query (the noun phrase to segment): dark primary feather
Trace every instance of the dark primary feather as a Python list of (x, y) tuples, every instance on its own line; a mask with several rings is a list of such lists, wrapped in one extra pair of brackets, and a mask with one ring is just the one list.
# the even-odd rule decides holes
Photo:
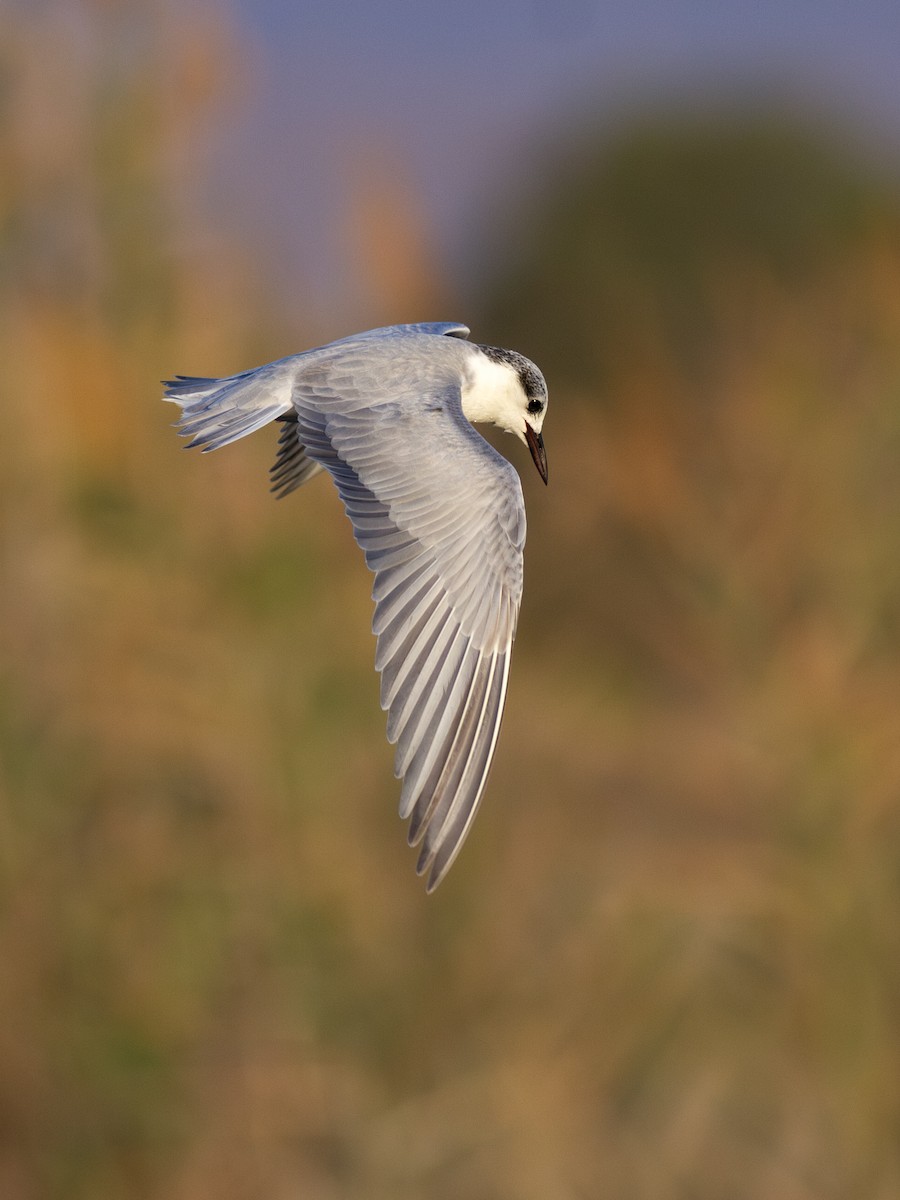
[(313, 459), (309, 458), (298, 434), (296, 414), (292, 412), (277, 419), (281, 425), (275, 462), (270, 469), (270, 478), (271, 490), (278, 499), (282, 499), (306, 482), (322, 468)]

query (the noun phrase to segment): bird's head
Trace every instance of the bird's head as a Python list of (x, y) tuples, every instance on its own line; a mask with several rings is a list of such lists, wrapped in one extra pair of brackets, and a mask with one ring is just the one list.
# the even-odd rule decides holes
[(467, 418), (474, 423), (492, 423), (507, 432), (513, 433), (526, 445), (545, 484), (548, 480), (547, 459), (541, 432), (548, 404), (547, 386), (539, 369), (525, 357), (513, 351), (487, 346), (475, 346), (476, 354), (471, 361), (468, 377), (462, 389), (462, 409)]

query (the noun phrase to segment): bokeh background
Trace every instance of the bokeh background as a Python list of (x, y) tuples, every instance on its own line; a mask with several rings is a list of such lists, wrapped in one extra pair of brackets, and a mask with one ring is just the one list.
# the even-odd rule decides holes
[[(32, 1), (0, 6), (0, 1193), (3, 1200), (450, 1200), (893, 1200), (900, 1192), (900, 39), (895, 3), (734, 5), (463, 2), (455, 5)], [(277, 504), (265, 486), (276, 439), (262, 434), (211, 457), (182, 453), (157, 381), (176, 372), (225, 374), (370, 325), (464, 319), (478, 340), (518, 348), (541, 364), (551, 387), (546, 491), (519, 446), (501, 442), (522, 471), (530, 520), (525, 599), (503, 736), (481, 817), (446, 883), (426, 899), (404, 839), (372, 667), (369, 579), (327, 479)]]

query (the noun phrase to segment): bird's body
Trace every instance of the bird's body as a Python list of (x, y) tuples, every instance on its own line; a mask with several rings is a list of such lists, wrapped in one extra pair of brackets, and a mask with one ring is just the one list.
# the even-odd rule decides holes
[(273, 421), (282, 422), (277, 457), (271, 473), (273, 491), (283, 497), (324, 468), (334, 479), (374, 579), (376, 667), (381, 674), (381, 705), (388, 711), (388, 740), (397, 743), (394, 774), (403, 779), (400, 813), (410, 820), (409, 843), (424, 839), (417, 870), (429, 872), (428, 889), (434, 889), (456, 856), (480, 802), (498, 735), (521, 596), (525, 516), (520, 480), (513, 466), (473, 429), (471, 421), (490, 421), (522, 438), (546, 483), (546, 459), (540, 433), (547, 402), (546, 386), (538, 369), (520, 355), (467, 342), (467, 327), (448, 323), (376, 329), (224, 379), (179, 377), (167, 384), (166, 397), (182, 406), (180, 432), (207, 451), (221, 447)]

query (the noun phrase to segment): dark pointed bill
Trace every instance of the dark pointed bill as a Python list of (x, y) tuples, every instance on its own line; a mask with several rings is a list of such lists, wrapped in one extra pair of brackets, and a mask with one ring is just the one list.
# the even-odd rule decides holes
[(545, 484), (548, 484), (548, 469), (546, 452), (541, 434), (535, 432), (526, 422), (525, 429), (525, 437), (535, 465)]

